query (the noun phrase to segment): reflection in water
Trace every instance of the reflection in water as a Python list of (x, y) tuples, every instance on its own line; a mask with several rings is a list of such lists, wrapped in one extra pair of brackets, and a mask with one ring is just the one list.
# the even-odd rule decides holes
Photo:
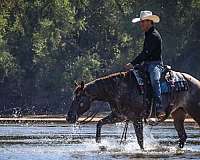
[(145, 151), (140, 151), (134, 132), (133, 127), (129, 125), (127, 137), (127, 141), (120, 145), (120, 141), (123, 130), (123, 124), (111, 125), (105, 125), (102, 129), (102, 141), (99, 145), (95, 141), (95, 137), (96, 125), (93, 124), (80, 126), (67, 125), (39, 124), (32, 125), (26, 124), (28, 125), (0, 125), (0, 160), (16, 159), (19, 160), (28, 160), (50, 159), (54, 160), (59, 159), (59, 160), (74, 159), (140, 159), (188, 159), (192, 158), (197, 159), (200, 157), (200, 136), (198, 128), (193, 128), (191, 124), (186, 124), (186, 131), (188, 135), (188, 140), (186, 146), (181, 150), (177, 149), (177, 135), (175, 129), (171, 124), (156, 126), (152, 128), (145, 126), (144, 133)]

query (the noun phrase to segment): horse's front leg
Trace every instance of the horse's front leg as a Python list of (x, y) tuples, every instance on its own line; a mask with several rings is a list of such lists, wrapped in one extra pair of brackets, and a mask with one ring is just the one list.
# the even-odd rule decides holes
[(99, 143), (101, 142), (101, 129), (104, 124), (111, 124), (115, 123), (120, 122), (123, 120), (118, 117), (117, 116), (116, 114), (112, 112), (112, 113), (108, 115), (108, 116), (104, 118), (99, 121), (98, 121), (97, 125), (96, 134), (96, 142)]
[(138, 119), (134, 119), (133, 122), (134, 127), (137, 139), (139, 145), (142, 150), (144, 149), (143, 142), (143, 123), (142, 118), (136, 118)]
[(187, 137), (184, 126), (185, 114), (186, 114), (185, 111), (181, 108), (179, 108), (173, 112), (172, 113), (172, 117), (174, 120), (174, 124), (175, 128), (178, 133), (179, 138), (178, 145), (179, 143), (179, 148), (183, 148), (186, 141)]

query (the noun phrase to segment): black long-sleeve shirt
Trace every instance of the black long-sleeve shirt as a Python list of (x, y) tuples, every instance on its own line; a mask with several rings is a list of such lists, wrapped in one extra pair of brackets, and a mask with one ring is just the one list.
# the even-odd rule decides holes
[(145, 38), (142, 52), (131, 62), (132, 65), (139, 64), (143, 62), (148, 62), (146, 63), (153, 61), (160, 61), (162, 65), (162, 57), (161, 53), (162, 49), (162, 40), (160, 35), (158, 31), (153, 26), (146, 32), (145, 33)]

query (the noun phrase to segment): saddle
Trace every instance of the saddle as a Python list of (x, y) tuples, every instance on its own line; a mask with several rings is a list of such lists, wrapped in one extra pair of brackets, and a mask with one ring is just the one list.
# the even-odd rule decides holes
[[(180, 72), (176, 72), (171, 69), (171, 66), (165, 65), (164, 64), (160, 80), (161, 94), (169, 94), (170, 96), (170, 106), (173, 106), (174, 94), (175, 92), (179, 92), (186, 91), (189, 89), (188, 83), (184, 77)], [(146, 70), (144, 65), (136, 65), (132, 71), (136, 80), (137, 84), (138, 91), (140, 95), (143, 95), (143, 102), (146, 107), (150, 109), (152, 105), (153, 99), (153, 90), (151, 84), (149, 75)]]

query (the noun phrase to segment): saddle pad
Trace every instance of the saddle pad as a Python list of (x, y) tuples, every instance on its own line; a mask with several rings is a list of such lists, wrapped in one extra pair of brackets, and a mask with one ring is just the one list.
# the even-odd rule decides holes
[(187, 81), (177, 81), (173, 83), (165, 81), (162, 81), (160, 84), (161, 92), (162, 94), (171, 93), (173, 90), (174, 92), (187, 91), (188, 89), (188, 85)]
[[(166, 83), (164, 83), (162, 84), (161, 82), (161, 87), (162, 85), (161, 89), (161, 91), (163, 87), (163, 92), (161, 93), (168, 93), (172, 91), (178, 92), (183, 91), (187, 91), (189, 88), (188, 83), (184, 77), (180, 72), (171, 71), (171, 78), (167, 81), (166, 79)], [(166, 87), (166, 85), (170, 86), (170, 88), (168, 92), (164, 92), (164, 90)]]

